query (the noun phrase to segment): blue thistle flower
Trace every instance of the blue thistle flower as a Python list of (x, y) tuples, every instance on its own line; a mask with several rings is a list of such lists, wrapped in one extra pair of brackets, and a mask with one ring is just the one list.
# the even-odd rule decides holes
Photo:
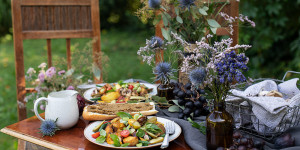
[(148, 3), (150, 8), (151, 8), (155, 9), (160, 8), (161, 0), (149, 0)]
[(47, 120), (43, 121), (39, 129), (40, 129), (40, 130), (44, 137), (45, 136), (53, 136), (58, 129), (59, 131), (59, 129), (56, 124), (56, 121), (50, 120)]
[(164, 43), (162, 39), (159, 37), (155, 36), (151, 38), (150, 42), (150, 46), (151, 48), (155, 48), (162, 47), (162, 46)]
[(154, 70), (154, 73), (156, 76), (155, 82), (156, 81), (160, 80), (163, 84), (167, 84), (169, 81), (171, 76), (173, 76), (173, 73), (177, 70), (173, 69), (172, 68), (172, 67), (170, 63), (164, 62), (162, 62), (158, 64), (157, 65)]
[(200, 86), (198, 85), (202, 84), (205, 79), (206, 75), (206, 73), (205, 69), (201, 68), (197, 68), (193, 70), (189, 73), (189, 78), (192, 84), (196, 85), (194, 86)]
[(196, 5), (194, 4), (195, 0), (179, 0), (180, 5), (182, 8), (186, 8), (191, 9), (189, 8), (193, 5)]

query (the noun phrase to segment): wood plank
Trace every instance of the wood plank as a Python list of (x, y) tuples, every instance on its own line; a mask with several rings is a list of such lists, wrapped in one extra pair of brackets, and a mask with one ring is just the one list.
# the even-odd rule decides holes
[(52, 60), (51, 47), (51, 39), (47, 39), (47, 54), (48, 58), (47, 56), (48, 60), (48, 68), (52, 66)]
[(27, 94), (28, 93), (33, 93), (38, 92), (34, 89), (36, 88), (25, 88)]
[(15, 65), (16, 77), (17, 95), (18, 115), (18, 120), (22, 120), (26, 118), (27, 118), (26, 106), (26, 102), (24, 100), (26, 95), (25, 84), (25, 78), (23, 49), (22, 30), (22, 20), (21, 13), (20, 0), (14, 0), (12, 4), (11, 3), (12, 11), (12, 15), (13, 29), (14, 37), (13, 35), (14, 40), (15, 58)]
[(230, 35), (230, 31), (229, 33), (230, 29), (228, 27), (224, 27), (222, 28), (218, 28), (216, 32), (216, 35), (220, 36), (229, 35)]
[(91, 4), (91, 0), (22, 0), (21, 3), (22, 6), (38, 6), (49, 5), (47, 6), (52, 5), (61, 5), (59, 6), (66, 5), (75, 5), (86, 6)]
[(50, 30), (48, 31), (24, 31), (22, 32), (24, 40), (25, 39), (47, 39), (64, 38), (89, 38), (93, 37), (93, 31), (91, 30)]
[[(239, 15), (239, 2), (238, 2), (235, 0), (230, 0), (231, 5), (230, 6), (230, 12), (232, 17), (240, 16)], [(238, 22), (239, 21), (233, 23), (233, 29), (234, 31), (232, 36), (231, 37), (233, 40), (232, 46), (233, 46), (239, 43), (238, 38), (239, 40), (239, 31)]]
[(68, 148), (58, 145), (54, 143), (51, 143), (47, 141), (40, 139), (38, 139), (32, 136), (25, 135), (21, 133), (7, 128), (4, 128), (0, 130), (1, 132), (17, 138), (20, 139), (27, 141), (31, 141), (29, 142), (34, 143), (42, 146), (47, 148), (61, 150), (67, 150)]
[(68, 70), (71, 69), (71, 43), (69, 37), (67, 40), (66, 38), (66, 42), (67, 56), (67, 64)]
[[(101, 45), (100, 40), (101, 42), (100, 29), (100, 19), (99, 4), (99, 0), (91, 0), (91, 20), (93, 32), (93, 41), (94, 39), (93, 46), (93, 62), (99, 67), (101, 71), (101, 75), (100, 80), (99, 80), (95, 78), (94, 77), (95, 83), (99, 83), (103, 82), (102, 65), (102, 61), (100, 55), (101, 57)], [(98, 59), (99, 58), (101, 59)]]

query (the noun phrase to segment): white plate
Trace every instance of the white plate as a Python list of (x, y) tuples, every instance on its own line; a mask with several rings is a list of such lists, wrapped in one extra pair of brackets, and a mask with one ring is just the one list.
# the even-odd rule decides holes
[[(85, 91), (83, 95), (85, 99), (91, 102), (95, 102), (89, 99), (93, 98), (91, 96), (91, 95), (96, 87), (92, 88), (91, 88)], [(157, 85), (145, 83), (140, 83), (142, 84), (149, 88), (149, 89), (151, 88), (153, 89), (152, 92), (148, 93), (151, 95), (156, 95), (157, 93)], [(102, 86), (106, 84), (98, 84)]]
[[(89, 141), (93, 143), (101, 146), (106, 147), (117, 149), (139, 149), (148, 148), (152, 147), (159, 146), (163, 143), (162, 142), (155, 144), (147, 146), (139, 147), (116, 147), (112, 145), (108, 144), (105, 142), (101, 144), (96, 142), (96, 139), (93, 138), (92, 135), (94, 132), (92, 131), (94, 127), (100, 124), (102, 122), (100, 121), (96, 121), (87, 126), (84, 130), (84, 135)], [(182, 131), (180, 126), (176, 123), (174, 121), (175, 127), (175, 133), (169, 136), (169, 138), (170, 142), (178, 138)], [(164, 124), (165, 126), (166, 122), (171, 121), (165, 118), (157, 117), (157, 121), (158, 121)], [(148, 118), (152, 117), (153, 116), (148, 116)]]

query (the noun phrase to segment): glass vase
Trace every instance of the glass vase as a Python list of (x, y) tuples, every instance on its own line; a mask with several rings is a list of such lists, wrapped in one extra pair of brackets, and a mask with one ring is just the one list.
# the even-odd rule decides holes
[(162, 97), (166, 97), (167, 100), (171, 100), (174, 99), (173, 91), (174, 87), (170, 84), (160, 84), (157, 88), (157, 96)]
[(226, 111), (225, 106), (225, 102), (223, 101), (219, 101), (221, 102), (214, 101), (214, 109), (206, 118), (207, 127), (206, 130), (206, 145), (208, 150), (214, 150), (218, 148), (218, 147), (229, 148), (233, 143), (233, 132), (234, 120), (232, 116)]

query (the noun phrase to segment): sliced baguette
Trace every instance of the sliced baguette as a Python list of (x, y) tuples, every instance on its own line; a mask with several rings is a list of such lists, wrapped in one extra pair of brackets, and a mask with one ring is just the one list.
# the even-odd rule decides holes
[[(82, 115), (85, 120), (93, 121), (96, 120), (109, 120), (117, 117), (117, 115), (100, 114), (98, 113), (92, 112), (88, 112), (87, 109), (88, 106), (86, 106), (83, 111), (83, 114)], [(150, 102), (150, 105), (153, 105), (153, 109), (151, 110), (146, 111), (134, 112), (128, 113), (132, 115), (140, 113), (146, 116), (153, 115), (157, 113), (159, 111), (155, 110), (155, 106), (153, 102)], [(134, 104), (136, 103), (131, 103)], [(115, 104), (118, 105), (120, 104)]]

